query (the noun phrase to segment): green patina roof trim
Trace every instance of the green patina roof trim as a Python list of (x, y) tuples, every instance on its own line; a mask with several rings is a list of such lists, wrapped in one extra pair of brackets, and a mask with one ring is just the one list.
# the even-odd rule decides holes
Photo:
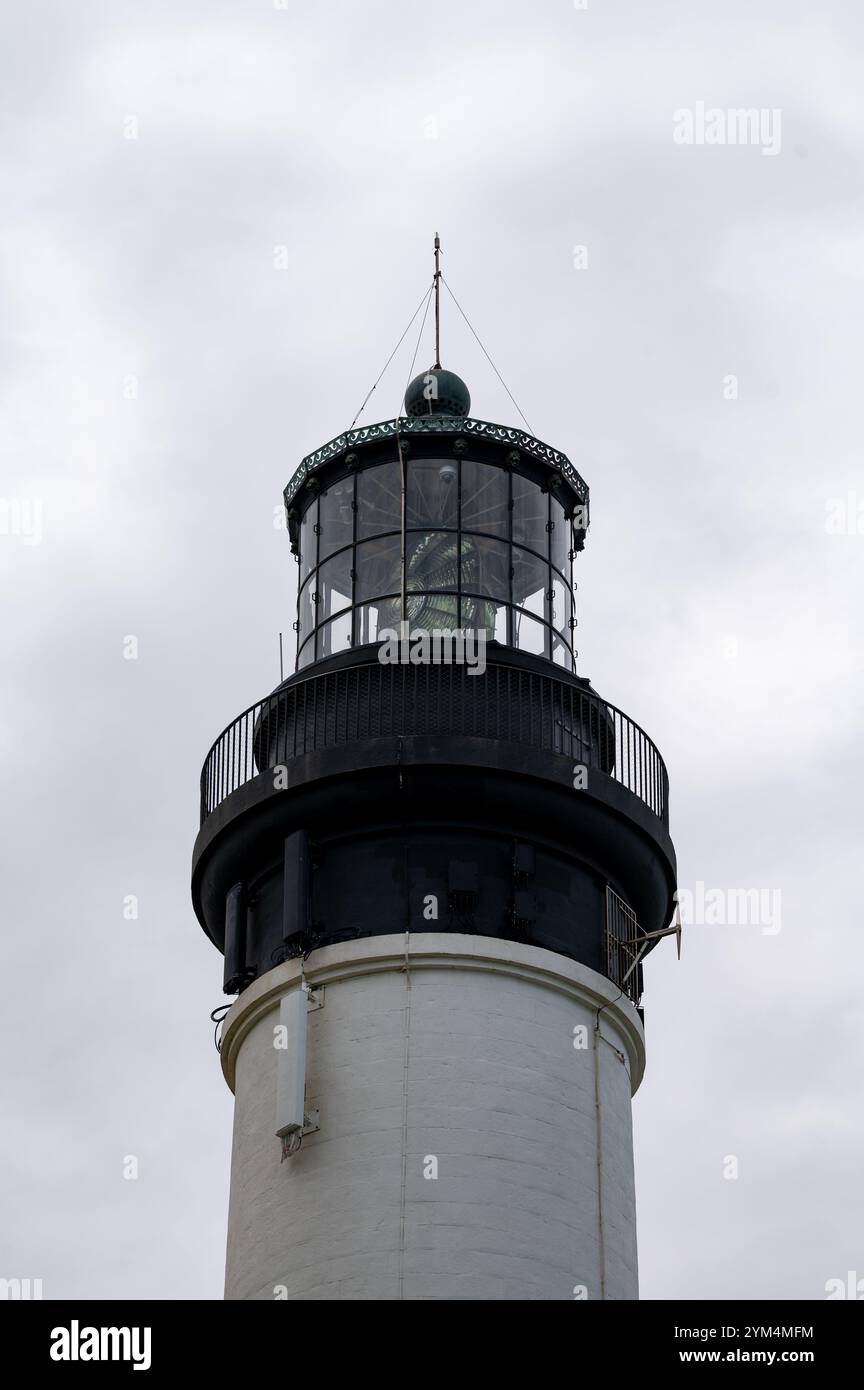
[(461, 434), (485, 438), (505, 444), (559, 471), (573, 489), (582, 504), (588, 505), (589, 488), (566, 455), (519, 429), (465, 417), (429, 415), (394, 419), (344, 432), (304, 458), (284, 490), (284, 500), (287, 507), (310, 475), (319, 467), (348, 449), (369, 442), (396, 437), (397, 429), (400, 436), (439, 434)]

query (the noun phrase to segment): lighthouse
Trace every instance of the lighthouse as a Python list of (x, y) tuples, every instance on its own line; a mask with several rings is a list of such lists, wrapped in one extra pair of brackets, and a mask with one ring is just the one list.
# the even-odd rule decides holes
[(299, 568), (295, 672), (230, 722), (205, 757), (191, 892), (199, 923), (224, 957), (224, 990), (234, 998), (222, 1025), (220, 1061), (235, 1104), (224, 1297), (234, 1300), (633, 1300), (638, 1292), (631, 1104), (645, 1069), (641, 959), (672, 928), (676, 875), (666, 768), (651, 738), (577, 670), (574, 572), (589, 529), (589, 486), (565, 454), (522, 429), (475, 418), (466, 382), (440, 362), (438, 257), (435, 363), (412, 379), (397, 417), (346, 431), (304, 458), (283, 491), (291, 549)]

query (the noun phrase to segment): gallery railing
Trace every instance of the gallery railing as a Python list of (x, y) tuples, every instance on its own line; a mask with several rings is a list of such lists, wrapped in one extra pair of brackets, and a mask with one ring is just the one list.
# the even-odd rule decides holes
[(513, 743), (561, 754), (574, 762), (574, 785), (578, 787), (579, 769), (600, 769), (640, 799), (664, 824), (668, 826), (668, 775), (658, 749), (637, 723), (598, 695), (555, 675), (495, 661), (479, 676), (463, 665), (386, 665), (374, 660), (364, 664), (309, 674), (285, 686), (243, 712), (223, 731), (209, 752), (201, 775), (201, 824), (231, 794), (263, 772), (310, 752), (369, 739), (404, 736), (455, 735)]

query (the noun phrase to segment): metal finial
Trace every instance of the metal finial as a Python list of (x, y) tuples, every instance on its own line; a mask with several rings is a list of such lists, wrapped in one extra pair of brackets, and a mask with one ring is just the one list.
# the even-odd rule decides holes
[(440, 237), (436, 232), (434, 240), (435, 270), (434, 278), (435, 296), (435, 368), (439, 370), (441, 366), (440, 357), (440, 264), (439, 260), (440, 254)]

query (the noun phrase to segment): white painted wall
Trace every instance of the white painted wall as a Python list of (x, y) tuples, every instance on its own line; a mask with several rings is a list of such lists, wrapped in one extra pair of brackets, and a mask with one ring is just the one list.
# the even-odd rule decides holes
[[(484, 937), (423, 933), (405, 937), (387, 936), (328, 947), (309, 956), (304, 975), (313, 988), (324, 984), (324, 1004), (307, 1017), (307, 1108), (320, 1110), (320, 1131), (305, 1137), (300, 1151), (283, 1162), (276, 1127), (276, 1051), (273, 1045), (281, 995), (299, 980), (299, 962), (286, 962), (255, 982), (234, 1004), (223, 1029), (222, 1068), (236, 1095), (226, 1278), (226, 1298), (352, 1299), (573, 1299), (575, 1286), (586, 1285), (589, 1298), (635, 1299), (637, 1286), (631, 1098), (644, 1070), (644, 1040), (638, 1014), (605, 977), (549, 951)], [(588, 1048), (574, 1049), (574, 1027), (587, 1029)], [(433, 1157), (437, 1160), (437, 1179), (423, 1176)]]

